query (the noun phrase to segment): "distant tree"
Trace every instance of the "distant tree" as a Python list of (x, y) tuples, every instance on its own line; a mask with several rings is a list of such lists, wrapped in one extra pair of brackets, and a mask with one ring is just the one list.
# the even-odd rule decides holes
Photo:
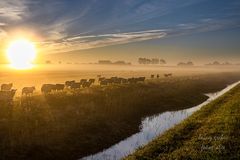
[(160, 62), (158, 58), (152, 58), (151, 63), (152, 64), (159, 64), (159, 62)]
[(186, 65), (191, 66), (195, 65), (193, 63), (193, 62), (190, 61), (186, 63)]
[(138, 61), (139, 64), (144, 64), (144, 58), (139, 58)]
[(219, 65), (221, 64), (217, 61), (215, 61), (214, 60), (213, 65)]
[(49, 60), (48, 60), (44, 63), (48, 64), (52, 64), (53, 63)]
[(124, 61), (117, 61), (112, 64), (123, 65), (131, 65), (130, 61), (129, 63), (128, 63)]
[(164, 59), (160, 59), (160, 64), (166, 64), (166, 61)]
[(180, 62), (179, 61), (178, 66), (193, 66), (194, 65), (193, 62), (190, 61), (186, 63), (182, 62)]
[(232, 65), (232, 64), (228, 62), (224, 62), (223, 65)]
[(153, 59), (144, 58), (140, 57), (142, 58), (138, 58), (138, 63), (141, 64), (166, 64), (166, 61), (162, 59), (159, 60), (159, 58), (151, 58)]
[(113, 63), (109, 60), (100, 60), (99, 59), (98, 64), (111, 64)]
[(176, 65), (181, 66), (185, 65), (185, 63), (184, 62), (180, 62)]

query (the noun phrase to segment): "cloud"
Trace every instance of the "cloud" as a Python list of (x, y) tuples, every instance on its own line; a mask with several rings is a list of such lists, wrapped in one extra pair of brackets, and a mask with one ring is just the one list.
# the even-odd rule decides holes
[[(234, 5), (229, 2), (223, 6), (219, 4), (213, 4), (204, 0), (187, 0), (183, 2), (176, 0), (161, 0), (157, 1), (151, 0), (147, 1), (141, 0), (123, 0), (119, 1), (99, 0), (90, 0), (86, 1), (82, 0), (75, 1), (59, 0), (43, 1), (45, 0), (2, 0), (0, 3), (0, 39), (5, 37), (9, 34), (11, 37), (11, 30), (24, 29), (34, 33), (42, 41), (38, 43), (39, 47), (48, 53), (65, 52), (69, 51), (94, 48), (142, 41), (162, 38), (172, 36), (178, 36), (203, 32), (239, 27), (239, 4), (236, 0)], [(211, 5), (215, 7), (216, 11), (211, 9)], [(197, 4), (203, 4), (203, 3), (207, 4), (203, 6)], [(226, 10), (227, 6), (231, 9)]]
[(7, 32), (0, 28), (0, 42), (3, 38), (4, 39), (8, 36), (7, 33)]
[(76, 50), (88, 49), (107, 46), (114, 45), (130, 43), (135, 42), (144, 41), (153, 39), (157, 39), (165, 37), (167, 35), (165, 31), (166, 30), (148, 30), (144, 31), (133, 32), (121, 33), (114, 33), (108, 34), (94, 35), (90, 35), (84, 36), (79, 35), (71, 37), (64, 38), (56, 41), (42, 42), (40, 44), (44, 49), (45, 47), (45, 51), (48, 51), (52, 53), (61, 52), (66, 52)]
[(0, 19), (17, 20), (23, 19), (22, 18), (23, 14), (27, 8), (26, 9), (25, 0), (2, 0), (4, 1), (0, 1)]
[(41, 43), (42, 48), (49, 53), (67, 52), (70, 51), (86, 49), (109, 46), (114, 45), (124, 44), (143, 41), (163, 38), (167, 37), (180, 36), (197, 33), (207, 32), (239, 27), (239, 21), (233, 20), (223, 20), (205, 19), (201, 19), (194, 23), (181, 23), (177, 25), (167, 29), (145, 30), (142, 31), (132, 32), (117, 33), (90, 35), (92, 34), (86, 35), (79, 35), (71, 36), (56, 40), (52, 41), (46, 41)]

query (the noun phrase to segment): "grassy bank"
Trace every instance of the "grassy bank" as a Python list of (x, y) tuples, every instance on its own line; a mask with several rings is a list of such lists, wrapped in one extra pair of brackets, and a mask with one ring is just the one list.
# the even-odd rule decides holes
[(145, 146), (139, 149), (133, 154), (125, 158), (129, 160), (139, 159), (143, 160), (152, 159), (167, 159), (165, 160), (176, 159), (239, 159), (240, 157), (240, 89), (240, 85), (239, 85), (232, 90), (216, 100), (205, 106), (190, 117), (178, 125), (171, 129), (166, 132)]
[(6, 103), (0, 102), (0, 159), (68, 159), (68, 160), (80, 158), (87, 155), (95, 153), (120, 141), (137, 132), (142, 118), (161, 112), (173, 110), (178, 110), (195, 106), (208, 98), (202, 94), (204, 93), (215, 92), (240, 79), (239, 74), (219, 74), (205, 75), (193, 78), (186, 77), (172, 78), (164, 80), (148, 81), (144, 84), (126, 85), (119, 85), (103, 87), (96, 86), (91, 88), (74, 91), (67, 91), (49, 94), (50, 95), (37, 95), (30, 97), (17, 98), (13, 103)]

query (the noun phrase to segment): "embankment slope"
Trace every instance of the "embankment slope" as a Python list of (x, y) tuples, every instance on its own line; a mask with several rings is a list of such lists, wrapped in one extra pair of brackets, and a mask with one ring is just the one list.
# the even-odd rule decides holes
[(216, 100), (205, 106), (180, 124), (169, 130), (162, 135), (158, 137), (151, 142), (147, 145), (139, 149), (133, 154), (125, 158), (128, 160), (141, 159), (210, 159), (239, 159), (240, 157), (240, 88), (240, 84), (230, 91)]

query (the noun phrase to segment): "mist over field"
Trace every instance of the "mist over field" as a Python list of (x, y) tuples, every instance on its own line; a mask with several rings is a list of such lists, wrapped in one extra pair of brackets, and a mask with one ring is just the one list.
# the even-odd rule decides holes
[(240, 59), (240, 0), (219, 0), (215, 1), (201, 0), (90, 0), (1, 0), (0, 5), (0, 160), (114, 160), (165, 159), (169, 160), (182, 159), (240, 159)]

